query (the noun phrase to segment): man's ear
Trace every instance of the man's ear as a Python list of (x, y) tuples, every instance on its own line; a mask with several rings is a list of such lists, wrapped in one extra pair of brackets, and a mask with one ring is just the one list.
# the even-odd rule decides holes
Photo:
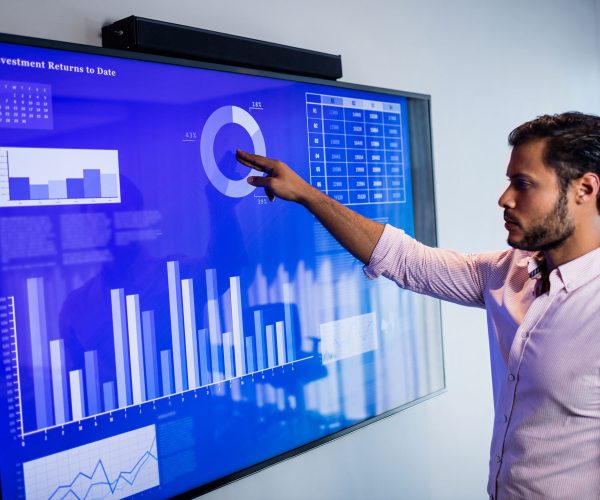
[(588, 172), (575, 181), (575, 199), (577, 203), (581, 204), (593, 201), (595, 204), (600, 190), (600, 177), (596, 174), (592, 172)]

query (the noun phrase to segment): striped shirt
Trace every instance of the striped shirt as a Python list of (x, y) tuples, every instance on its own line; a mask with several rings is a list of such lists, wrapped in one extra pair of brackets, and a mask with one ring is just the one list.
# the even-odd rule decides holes
[(533, 253), (513, 249), (497, 252), (464, 255), (453, 251), (432, 248), (422, 245), (399, 230), (387, 225), (364, 272), (372, 279), (381, 275), (393, 280), (401, 287), (460, 304), (487, 309), (495, 414), (490, 455), (488, 494), (495, 499), (561, 499), (600, 500), (600, 248), (592, 251), (553, 270), (549, 276), (550, 287), (548, 293), (540, 293), (536, 259)]

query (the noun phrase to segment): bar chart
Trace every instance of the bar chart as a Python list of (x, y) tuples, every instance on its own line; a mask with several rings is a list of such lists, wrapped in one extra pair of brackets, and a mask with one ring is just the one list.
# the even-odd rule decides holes
[(97, 150), (46, 148), (18, 148), (0, 147), (0, 207), (105, 203), (117, 203), (121, 202), (120, 195), (118, 153), (114, 150)]
[[(158, 349), (155, 310), (144, 309), (144, 296), (130, 294), (123, 288), (108, 290), (111, 313), (112, 335), (114, 347), (114, 378), (100, 378), (98, 350), (84, 351), (82, 365), (67, 367), (68, 351), (73, 348), (64, 338), (49, 339), (46, 309), (46, 284), (41, 276), (26, 279), (29, 354), (32, 366), (19, 368), (32, 382), (34, 411), (29, 407), (27, 413), (35, 417), (26, 421), (24, 435), (170, 396), (224, 382), (299, 361), (296, 355), (292, 287), (290, 283), (281, 283), (281, 293), (284, 302), (280, 320), (267, 322), (262, 309), (256, 308), (248, 312), (243, 311), (241, 276), (219, 277), (216, 269), (206, 269), (200, 278), (181, 277), (180, 262), (168, 260), (165, 267), (164, 279), (168, 292), (168, 308), (170, 331), (163, 331), (160, 335), (169, 337), (170, 348)], [(205, 286), (202, 296), (207, 298), (206, 303), (198, 304), (195, 287)], [(200, 324), (198, 310), (207, 311), (207, 325)], [(223, 282), (228, 283), (227, 294), (231, 299), (223, 304), (223, 286)], [(15, 331), (14, 342), (19, 342)]]

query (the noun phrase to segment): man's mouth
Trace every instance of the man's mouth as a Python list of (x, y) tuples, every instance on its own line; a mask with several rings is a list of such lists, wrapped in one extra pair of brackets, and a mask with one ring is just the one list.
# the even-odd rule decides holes
[(511, 226), (515, 227), (520, 227), (520, 224), (518, 220), (506, 214), (504, 214), (505, 226), (507, 229)]

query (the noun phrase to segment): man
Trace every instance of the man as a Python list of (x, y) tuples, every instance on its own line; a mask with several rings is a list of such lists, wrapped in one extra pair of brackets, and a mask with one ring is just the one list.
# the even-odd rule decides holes
[(508, 138), (512, 151), (507, 171), (509, 186), (499, 199), (511, 248), (501, 252), (468, 255), (426, 247), (404, 234), (401, 230), (368, 220), (308, 185), (284, 163), (238, 151), (238, 161), (268, 176), (250, 176), (248, 182), (284, 199), (298, 202), (307, 207), (352, 254), (366, 264), (365, 271), (370, 279), (383, 275), (404, 288), (465, 305), (487, 308), (495, 408), (488, 491), (492, 499), (600, 499), (600, 325), (597, 321), (600, 290), (600, 117), (576, 113), (542, 116), (515, 129)]

